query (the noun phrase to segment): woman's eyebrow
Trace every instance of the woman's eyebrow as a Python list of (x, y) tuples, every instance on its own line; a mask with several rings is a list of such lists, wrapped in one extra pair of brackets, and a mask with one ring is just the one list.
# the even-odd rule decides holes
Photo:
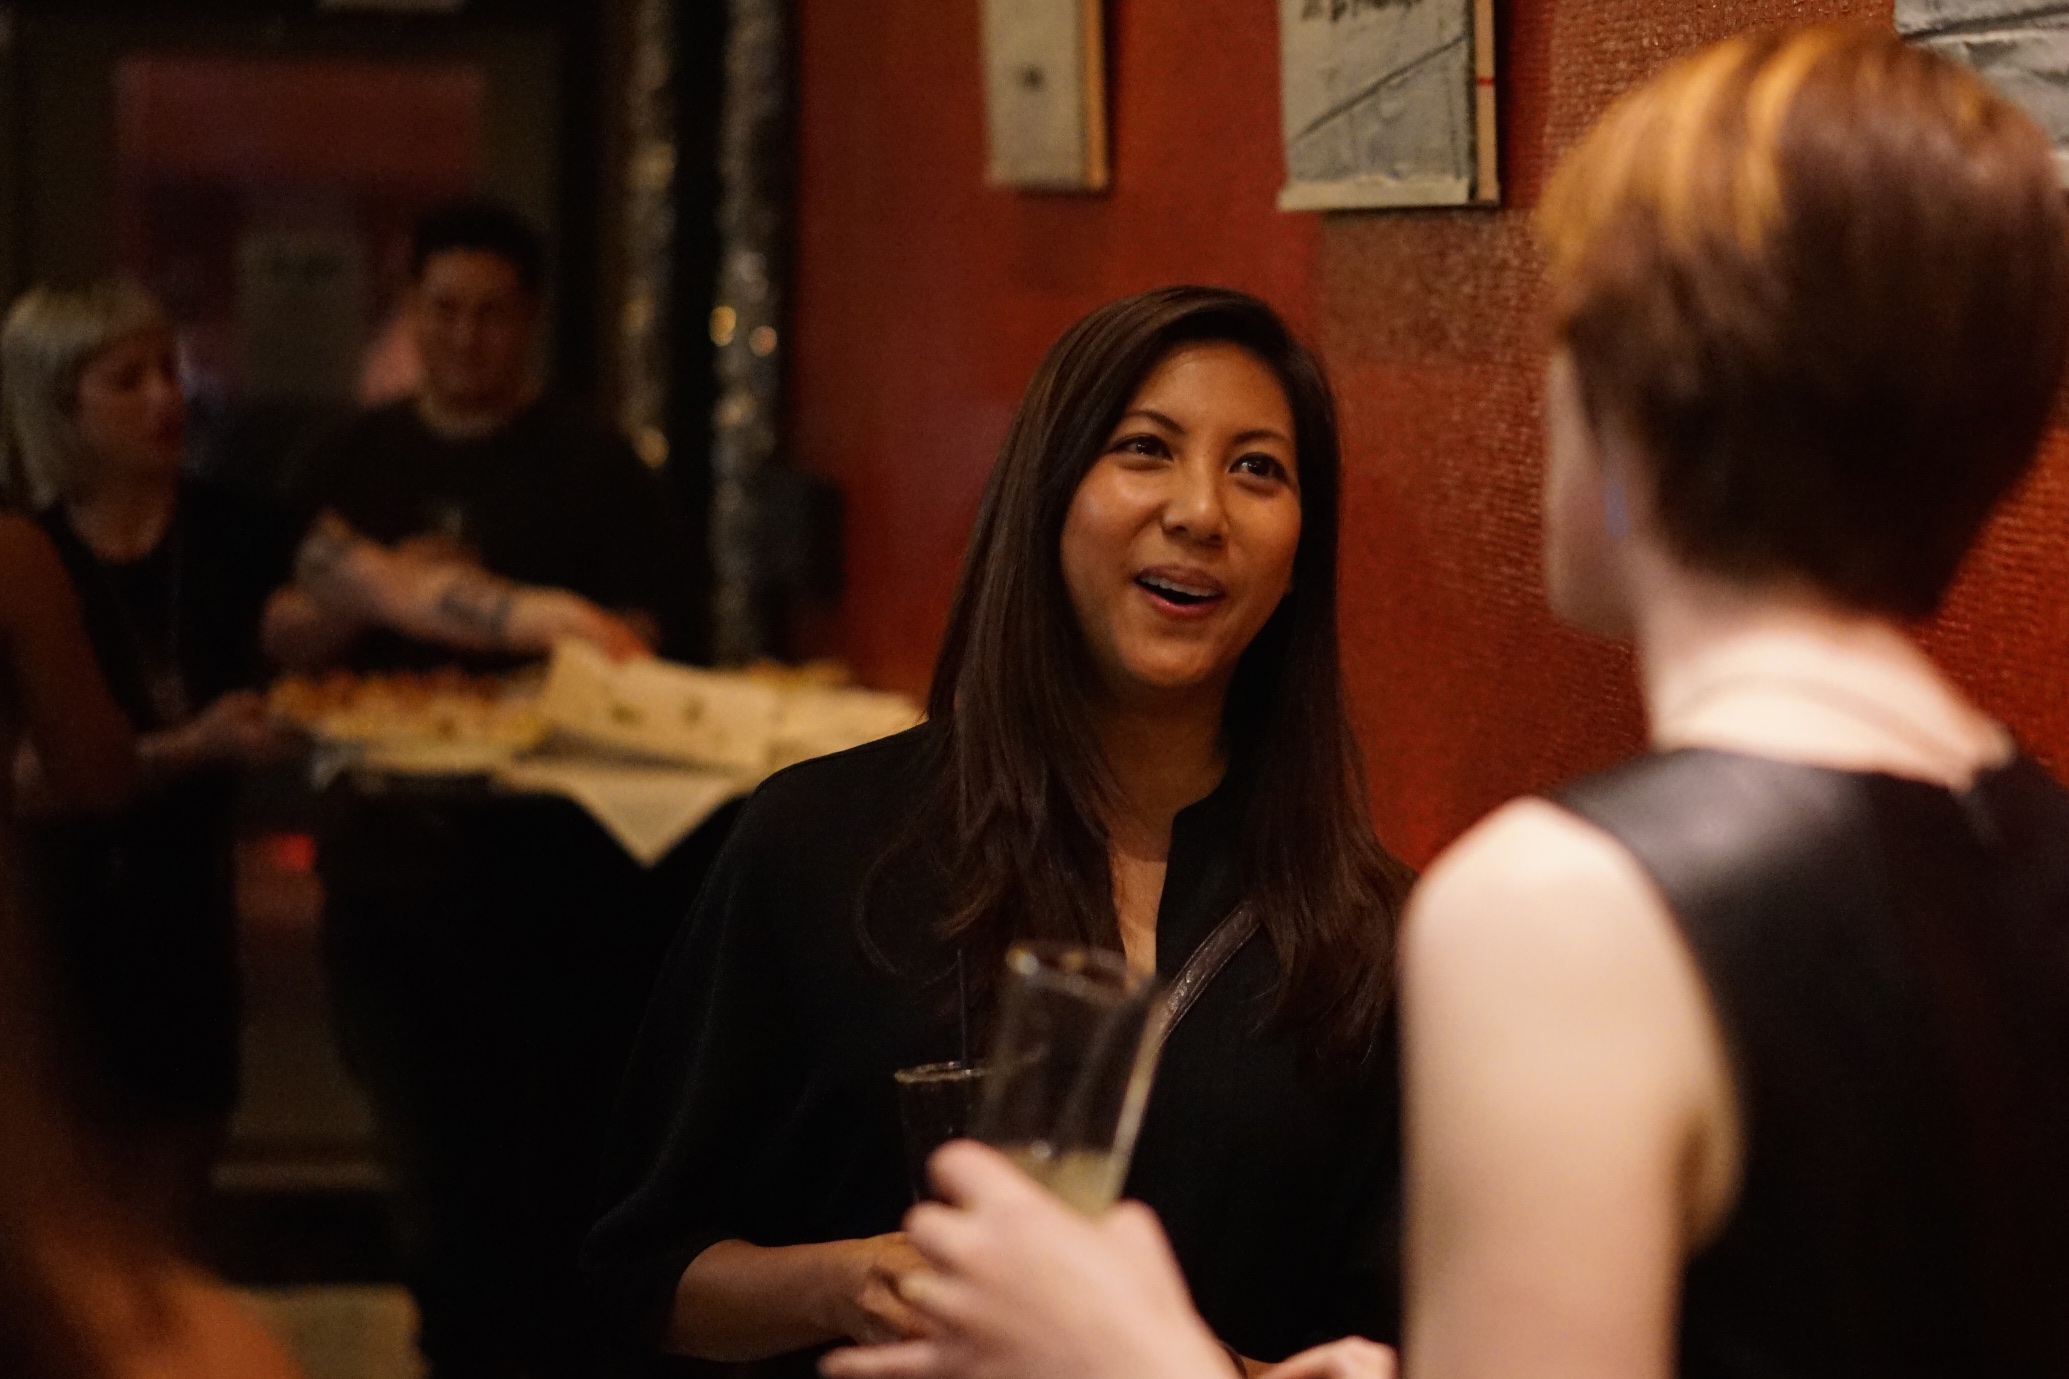
[(1290, 446), (1293, 442), (1290, 437), (1275, 429), (1269, 428), (1257, 428), (1242, 432), (1232, 438), (1231, 445), (1241, 445), (1262, 440), (1277, 441)]
[[(1187, 428), (1168, 415), (1151, 408), (1135, 408), (1124, 414), (1117, 426), (1136, 418), (1145, 419), (1162, 428), (1182, 436), (1187, 434)], [(1276, 441), (1291, 446), (1293, 442), (1290, 437), (1275, 429), (1266, 427), (1246, 430), (1231, 438), (1230, 444), (1239, 446), (1262, 440)]]
[(1186, 428), (1172, 418), (1165, 414), (1150, 408), (1136, 408), (1124, 413), (1117, 425), (1135, 418), (1144, 418), (1165, 429), (1181, 435), (1186, 434)]

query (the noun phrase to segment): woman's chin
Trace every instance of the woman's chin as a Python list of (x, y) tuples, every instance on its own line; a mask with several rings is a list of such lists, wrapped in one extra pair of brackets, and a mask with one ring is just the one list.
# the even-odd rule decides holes
[(1225, 691), (1231, 672), (1219, 664), (1152, 662), (1129, 664), (1114, 679), (1113, 689), (1123, 700), (1184, 702), (1198, 696), (1217, 695)]

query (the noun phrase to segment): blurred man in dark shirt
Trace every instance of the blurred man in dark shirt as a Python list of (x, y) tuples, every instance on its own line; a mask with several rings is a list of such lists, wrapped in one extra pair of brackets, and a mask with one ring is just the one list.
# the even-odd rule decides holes
[[(542, 252), (534, 232), (512, 213), (493, 204), (469, 203), (435, 212), (420, 225), (413, 241), (408, 323), (422, 373), (415, 395), (369, 411), (304, 454), (288, 480), (290, 497), (305, 514), (339, 519), (360, 535), (402, 551), (440, 558), (462, 555), (501, 579), (571, 592), (618, 616), (652, 648), (681, 658), (689, 649), (695, 605), (686, 544), (665, 490), (622, 437), (543, 391), (534, 369), (542, 316)], [(369, 624), (333, 628), (340, 649), (357, 668), (382, 668), (450, 662), (462, 637), (439, 644), (386, 631)]]
[[(591, 1133), (611, 1095), (657, 953), (699, 862), (676, 859), (645, 872), (566, 801), (498, 795), (480, 786), (346, 778), (327, 791), (318, 849), (326, 897), (325, 945), (345, 1055), (372, 1100), (394, 1183), (400, 1244), (421, 1317), (419, 1343), (436, 1379), (582, 1373), (576, 1248), (589, 1219)], [(543, 392), (533, 369), (541, 319), (541, 252), (534, 234), (506, 209), (472, 203), (432, 214), (417, 231), (408, 319), (422, 374), (413, 397), (371, 410), (309, 451), (292, 473), (288, 491), (313, 523), (296, 565), (313, 610), (300, 661), (338, 660), (360, 670), (511, 664), (571, 635), (620, 653), (684, 653), (696, 592), (667, 495), (623, 439)], [(402, 597), (356, 597), (341, 571), (379, 569), (379, 587), (421, 588), (410, 574), (458, 562), (466, 572), (396, 616)]]

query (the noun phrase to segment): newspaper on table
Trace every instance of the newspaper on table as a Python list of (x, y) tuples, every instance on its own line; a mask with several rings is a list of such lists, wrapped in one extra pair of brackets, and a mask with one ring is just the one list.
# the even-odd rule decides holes
[(545, 749), (513, 760), (494, 774), (507, 788), (560, 794), (582, 806), (643, 865), (651, 865), (726, 803), (746, 793), (776, 769), (906, 730), (921, 720), (919, 709), (901, 696), (852, 688), (774, 682), (738, 672), (707, 671), (657, 660), (612, 661), (586, 644), (569, 642), (556, 649), (535, 708), (553, 732)]

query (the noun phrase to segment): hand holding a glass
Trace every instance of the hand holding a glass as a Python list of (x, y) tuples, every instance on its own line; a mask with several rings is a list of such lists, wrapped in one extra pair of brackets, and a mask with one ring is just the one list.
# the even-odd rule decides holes
[(833, 1352), (820, 1363), (829, 1379), (935, 1379), (979, 1375), (997, 1379), (1225, 1379), (1231, 1368), (1227, 1354), (1200, 1320), (1155, 1215), (1138, 1203), (1125, 1202), (1094, 1218), (1074, 1209), (1021, 1174), (1004, 1155), (983, 1145), (959, 1141), (938, 1151), (931, 1164), (939, 1201), (917, 1205), (907, 1219), (907, 1237), (931, 1269), (904, 1277), (900, 1294), (923, 1321), (927, 1335), (890, 1345)]

